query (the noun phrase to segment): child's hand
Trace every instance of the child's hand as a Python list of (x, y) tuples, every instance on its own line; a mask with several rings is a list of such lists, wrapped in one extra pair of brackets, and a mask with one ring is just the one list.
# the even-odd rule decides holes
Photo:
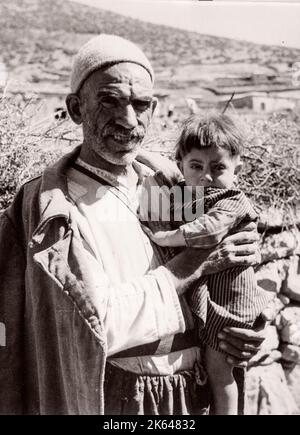
[(171, 247), (186, 246), (186, 243), (184, 238), (180, 230), (166, 231), (158, 231), (154, 233), (147, 227), (143, 225), (142, 226), (143, 229), (150, 239), (158, 245), (164, 247)]

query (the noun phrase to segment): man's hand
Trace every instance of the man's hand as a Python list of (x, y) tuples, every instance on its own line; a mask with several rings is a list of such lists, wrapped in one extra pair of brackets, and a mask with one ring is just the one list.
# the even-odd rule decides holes
[(216, 273), (231, 267), (242, 266), (251, 266), (259, 263), (261, 258), (257, 243), (259, 239), (259, 236), (257, 232), (255, 223), (250, 223), (239, 227), (239, 232), (230, 235), (224, 238), (224, 239), (213, 252), (211, 252), (206, 261), (204, 267), (205, 274), (209, 274)]
[(243, 368), (246, 368), (251, 360), (259, 351), (265, 338), (265, 329), (266, 323), (262, 321), (261, 325), (252, 330), (233, 327), (227, 327), (218, 335), (220, 348), (228, 355), (227, 362), (232, 365)]
[(179, 295), (183, 293), (202, 276), (210, 274), (217, 273), (232, 267), (243, 266), (249, 266), (257, 264), (260, 260), (260, 256), (257, 244), (259, 238), (256, 230), (256, 226), (253, 222), (240, 228), (240, 232), (226, 237), (216, 248), (203, 250), (198, 248), (188, 248), (176, 256), (165, 265), (169, 272)]
[(251, 359), (255, 357), (257, 353), (261, 350), (265, 338), (266, 328), (267, 324), (275, 318), (278, 312), (276, 308), (276, 304), (274, 300), (271, 300), (258, 319), (257, 326), (252, 330), (233, 327), (226, 327), (218, 336), (220, 342), (220, 346), (228, 355), (227, 362), (234, 366), (245, 368), (251, 363)]
[(162, 171), (164, 175), (175, 183), (183, 179), (183, 175), (178, 168), (175, 162), (166, 157), (152, 151), (147, 151), (143, 149), (138, 151), (139, 153), (136, 158), (138, 161), (144, 164), (149, 167), (155, 171)]

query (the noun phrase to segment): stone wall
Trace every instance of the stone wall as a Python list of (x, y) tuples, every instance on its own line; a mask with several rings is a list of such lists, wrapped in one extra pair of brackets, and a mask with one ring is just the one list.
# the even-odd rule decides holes
[(275, 294), (277, 317), (267, 328), (267, 338), (262, 349), (247, 373), (246, 381), (247, 399), (247, 414), (274, 415), (283, 415), (300, 414), (300, 233), (298, 227), (294, 225), (288, 229), (284, 230), (277, 225), (276, 227), (268, 226), (268, 230), (262, 237), (261, 241), (262, 263), (257, 269), (257, 280), (259, 285), (266, 290)]

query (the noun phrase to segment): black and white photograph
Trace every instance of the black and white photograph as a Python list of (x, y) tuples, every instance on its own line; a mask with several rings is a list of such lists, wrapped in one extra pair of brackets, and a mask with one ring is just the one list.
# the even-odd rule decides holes
[(98, 429), (139, 431), (155, 429), (199, 430), (199, 415), (300, 415), (300, 1), (107, 0), (0, 0), (0, 415), (99, 415)]

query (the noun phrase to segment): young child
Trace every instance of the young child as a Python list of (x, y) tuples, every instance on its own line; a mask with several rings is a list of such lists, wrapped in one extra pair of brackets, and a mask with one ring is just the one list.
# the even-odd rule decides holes
[[(205, 198), (195, 199), (191, 206), (196, 206), (196, 201), (204, 201), (204, 214), (191, 222), (173, 222), (171, 230), (154, 232), (149, 228), (145, 230), (152, 240), (160, 246), (173, 247), (187, 246), (207, 249), (215, 246), (242, 222), (256, 221), (257, 215), (245, 195), (235, 187), (238, 173), (241, 167), (241, 150), (244, 139), (240, 130), (230, 117), (224, 114), (211, 114), (204, 117), (194, 115), (187, 119), (183, 126), (177, 145), (176, 158), (185, 180), (182, 186), (203, 186)], [(212, 389), (214, 400), (214, 410), (216, 415), (236, 415), (238, 410), (238, 393), (233, 374), (233, 367), (227, 363), (225, 354), (220, 349), (217, 336), (226, 326), (251, 328), (258, 317), (270, 300), (268, 293), (257, 287), (253, 267), (236, 267), (201, 279), (189, 297), (190, 306), (198, 321), (201, 340), (206, 344), (205, 356), (206, 366)], [(190, 207), (191, 204), (175, 204), (173, 209)]]

